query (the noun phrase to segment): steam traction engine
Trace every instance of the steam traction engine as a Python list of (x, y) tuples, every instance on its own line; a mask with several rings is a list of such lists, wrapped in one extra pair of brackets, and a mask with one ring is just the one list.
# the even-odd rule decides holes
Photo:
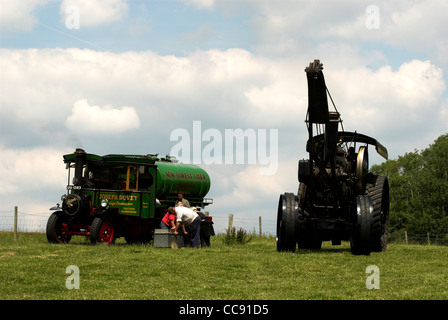
[(375, 175), (369, 172), (368, 144), (374, 146), (377, 152), (387, 160), (388, 154), (386, 148), (373, 138), (354, 132), (344, 131), (338, 110), (328, 111), (327, 89), (322, 71), (323, 67), (319, 60), (315, 60), (305, 69), (308, 86), (308, 108), (306, 121), (309, 137), (305, 148), (309, 155), (309, 159), (299, 160), (298, 169), (299, 186), (297, 195), (290, 193), (280, 195), (277, 216), (277, 251), (296, 251), (296, 243), (299, 249), (320, 249), (323, 241), (332, 241), (332, 245), (338, 245), (344, 240), (349, 240), (352, 254), (369, 254), (373, 252), (385, 251), (387, 246), (389, 219), (389, 187), (387, 177)]
[[(128, 243), (137, 242), (146, 242), (151, 240), (155, 229), (159, 227), (160, 222), (168, 207), (174, 206), (178, 192), (183, 193), (192, 206), (203, 207), (212, 203), (214, 199), (204, 198), (210, 189), (210, 178), (206, 171), (194, 165), (180, 163), (173, 157), (160, 158), (156, 155), (125, 155), (113, 154), (102, 156), (87, 153), (81, 149), (77, 149), (74, 153), (62, 156), (68, 170), (68, 180), (67, 193), (61, 197), (62, 204), (49, 209), (54, 211), (48, 219), (46, 231), (47, 238), (50, 243), (68, 243), (74, 235), (89, 237), (92, 243), (114, 243), (116, 238), (124, 236)], [(71, 184), (71, 170), (75, 170)]]

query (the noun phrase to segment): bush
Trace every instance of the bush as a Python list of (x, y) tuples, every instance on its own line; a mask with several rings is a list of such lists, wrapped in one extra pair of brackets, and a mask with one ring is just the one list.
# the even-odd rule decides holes
[(227, 232), (223, 240), (223, 243), (227, 245), (240, 244), (246, 244), (251, 241), (252, 237), (250, 236), (248, 239), (248, 232), (241, 228), (237, 231), (236, 230), (234, 226), (230, 231), (226, 228)]

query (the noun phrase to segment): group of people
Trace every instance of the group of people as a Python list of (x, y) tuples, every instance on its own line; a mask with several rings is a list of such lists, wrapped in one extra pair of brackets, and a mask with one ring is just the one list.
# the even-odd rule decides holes
[(175, 203), (175, 207), (169, 207), (166, 214), (162, 219), (160, 225), (161, 229), (172, 229), (175, 235), (179, 234), (179, 229), (182, 229), (183, 235), (189, 235), (192, 247), (198, 248), (201, 242), (201, 247), (210, 246), (210, 236), (214, 236), (213, 222), (209, 221), (205, 215), (198, 208), (190, 207), (189, 201), (183, 197), (183, 194), (179, 193), (178, 198)]

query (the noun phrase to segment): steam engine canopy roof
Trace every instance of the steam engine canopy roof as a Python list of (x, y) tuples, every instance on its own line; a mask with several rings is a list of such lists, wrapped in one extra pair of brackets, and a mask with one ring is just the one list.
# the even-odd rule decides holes
[(63, 158), (65, 164), (75, 163), (77, 158), (81, 156), (85, 164), (94, 164), (98, 166), (115, 166), (119, 165), (150, 166), (157, 168), (156, 187), (156, 198), (164, 198), (168, 196), (175, 196), (179, 192), (184, 193), (186, 197), (191, 196), (195, 198), (204, 198), (210, 189), (210, 178), (207, 172), (198, 166), (180, 163), (173, 157), (168, 156), (164, 158), (160, 158), (156, 155), (151, 154), (145, 155), (135, 155), (111, 154), (102, 156), (86, 153), (82, 149), (78, 149), (73, 153), (64, 155)]

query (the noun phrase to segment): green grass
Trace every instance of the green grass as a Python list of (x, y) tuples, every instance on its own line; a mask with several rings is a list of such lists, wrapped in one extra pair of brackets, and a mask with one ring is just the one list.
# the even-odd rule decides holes
[[(237, 300), (314, 299), (448, 299), (448, 246), (434, 246), (390, 244), (386, 253), (373, 253), (368, 256), (352, 256), (348, 242), (336, 247), (325, 241), (320, 251), (302, 250), (298, 253), (278, 253), (275, 249), (275, 238), (261, 238), (255, 236), (245, 245), (224, 245), (223, 236), (212, 237), (212, 248), (194, 249), (190, 248), (174, 249), (156, 248), (151, 245), (127, 245), (121, 239), (113, 246), (91, 245), (81, 237), (74, 237), (70, 244), (56, 245), (48, 244), (44, 234), (19, 234), (17, 243), (13, 239), (12, 233), (2, 232), (0, 236), (0, 299), (20, 300), (25, 299), (74, 299), (85, 300), (131, 299), (135, 300), (148, 299), (184, 300), (233, 299)], [(380, 272), (380, 289), (366, 289), (366, 268), (370, 265), (376, 265)], [(80, 271), (80, 289), (66, 289), (66, 280), (70, 275), (65, 272), (68, 265), (77, 265)]]

